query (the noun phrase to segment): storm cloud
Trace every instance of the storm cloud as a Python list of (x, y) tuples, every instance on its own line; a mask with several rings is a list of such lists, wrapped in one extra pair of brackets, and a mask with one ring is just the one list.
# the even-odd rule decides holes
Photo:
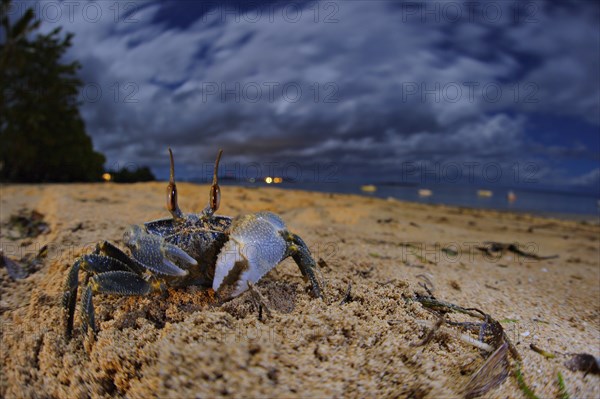
[[(513, 164), (536, 163), (538, 178), (549, 184), (595, 184), (599, 159), (600, 59), (599, 6), (593, 2), (508, 2), (504, 1), (454, 2), (331, 1), (300, 3), (269, 2), (198, 6), (196, 2), (77, 3), (68, 9), (65, 4), (45, 0), (36, 5), (46, 31), (60, 25), (76, 35), (69, 57), (82, 61), (82, 114), (97, 149), (108, 155), (107, 165), (147, 164), (165, 178), (167, 145), (173, 147), (183, 177), (194, 177), (199, 165), (212, 161), (218, 148), (225, 149), (225, 162), (296, 162), (300, 164), (335, 163), (343, 174), (357, 178), (369, 176), (392, 181), (408, 161), (430, 166), (439, 163), (494, 162), (509, 170)], [(549, 132), (543, 120), (557, 120), (563, 131)], [(60, 9), (60, 17), (52, 17), (52, 8)], [(570, 130), (572, 120), (583, 129)]]

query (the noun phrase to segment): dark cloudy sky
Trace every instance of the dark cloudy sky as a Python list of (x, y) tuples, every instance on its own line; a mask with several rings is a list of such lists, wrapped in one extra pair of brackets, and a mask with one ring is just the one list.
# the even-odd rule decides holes
[(60, 25), (76, 35), (69, 56), (82, 62), (82, 113), (96, 148), (108, 155), (107, 165), (149, 164), (160, 178), (166, 177), (166, 146), (173, 147), (181, 178), (204, 176), (219, 147), (225, 150), (224, 167), (241, 178), (251, 168), (288, 168), (288, 174), (299, 164), (306, 179), (319, 166), (341, 179), (401, 180), (424, 173), (439, 174), (451, 181), (457, 174), (494, 177), (500, 172), (505, 185), (526, 183), (574, 189), (598, 189), (600, 177), (600, 8), (595, 1), (442, 1), (416, 2), (359, 0), (310, 2), (217, 2), (175, 0), (169, 2), (139, 1), (123, 2), (43, 1), (35, 5), (45, 31)]

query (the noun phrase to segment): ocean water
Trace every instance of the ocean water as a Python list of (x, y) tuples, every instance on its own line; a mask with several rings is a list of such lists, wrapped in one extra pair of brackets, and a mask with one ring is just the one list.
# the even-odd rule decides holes
[[(460, 185), (414, 186), (392, 185), (377, 185), (375, 192), (369, 193), (362, 192), (360, 183), (345, 183), (337, 182), (328, 184), (309, 182), (284, 182), (280, 184), (267, 184), (263, 182), (252, 183), (244, 182), (223, 182), (223, 184), (232, 184), (250, 187), (268, 187), (325, 192), (354, 194), (384, 198), (394, 198), (400, 200), (422, 203), (451, 205), (456, 206), (530, 213), (541, 215), (580, 219), (595, 219), (600, 218), (600, 200), (597, 196), (576, 193), (544, 191), (540, 190), (510, 189), (502, 187), (482, 187), (493, 192), (491, 197), (480, 197), (477, 193), (479, 187)], [(419, 197), (419, 189), (429, 189), (433, 194), (428, 197)], [(510, 190), (515, 194), (516, 200), (512, 202), (508, 201), (507, 195)]]

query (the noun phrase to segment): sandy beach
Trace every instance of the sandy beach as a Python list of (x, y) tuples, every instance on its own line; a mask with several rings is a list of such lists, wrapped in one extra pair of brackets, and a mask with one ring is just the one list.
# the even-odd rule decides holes
[[(210, 292), (193, 287), (142, 297), (94, 296), (99, 334), (94, 342), (83, 340), (77, 311), (74, 338), (69, 341), (63, 336), (64, 314), (61, 303), (66, 275), (74, 259), (92, 250), (97, 241), (108, 240), (122, 246), (121, 238), (126, 226), (168, 216), (164, 202), (165, 182), (137, 184), (6, 185), (1, 188), (1, 244), (6, 256), (16, 260), (33, 256), (46, 246), (45, 256), (24, 280), (14, 280), (0, 267), (1, 368), (0, 373), (0, 397), (13, 398), (51, 397), (56, 398), (117, 397), (139, 398), (238, 397), (367, 397), (456, 398), (464, 396), (464, 387), (485, 360), (480, 351), (447, 332), (438, 331), (426, 345), (418, 345), (429, 331), (422, 322), (435, 323), (434, 315), (412, 299), (428, 287), (438, 300), (480, 309), (500, 322), (521, 356), (524, 380), (539, 398), (558, 398), (557, 372), (561, 373), (571, 398), (600, 398), (600, 376), (567, 369), (564, 364), (572, 353), (600, 354), (600, 228), (597, 221), (571, 221), (500, 212), (410, 203), (366, 197), (265, 188), (223, 187), (220, 214), (233, 216), (264, 210), (279, 213), (292, 231), (302, 236), (319, 262), (326, 285), (326, 300), (311, 298), (298, 268), (289, 258), (255, 285), (271, 311), (260, 316), (255, 298), (248, 293), (217, 307)], [(19, 237), (9, 226), (10, 217), (23, 210), (41, 213), (50, 230), (36, 237)], [(180, 205), (185, 212), (199, 212), (205, 205), (209, 186), (179, 183)], [(541, 257), (559, 255), (552, 259), (530, 259), (508, 251), (493, 257), (477, 249), (487, 241), (514, 243)], [(515, 377), (510, 375), (500, 386), (485, 394), (486, 398), (524, 398)], [(545, 357), (529, 348), (532, 343), (555, 355), (554, 359)]]

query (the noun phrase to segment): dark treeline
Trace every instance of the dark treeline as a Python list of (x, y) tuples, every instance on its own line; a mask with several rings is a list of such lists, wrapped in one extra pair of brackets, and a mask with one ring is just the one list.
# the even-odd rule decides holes
[[(40, 23), (35, 17), (33, 10), (29, 9), (16, 20), (10, 18), (11, 0), (1, 0), (0, 17), (0, 180), (12, 182), (45, 182), (100, 181), (103, 173), (104, 155), (94, 150), (91, 139), (86, 132), (84, 123), (79, 112), (78, 93), (83, 83), (76, 77), (81, 65), (76, 61), (65, 63), (62, 57), (71, 45), (72, 33), (61, 34), (61, 27), (57, 28), (46, 34), (37, 33)], [(147, 180), (149, 170), (141, 170), (128, 176), (133, 179), (137, 175)]]
[(144, 166), (133, 169), (123, 168), (119, 170), (109, 170), (108, 172), (111, 176), (111, 181), (119, 183), (142, 182), (150, 181), (154, 181), (155, 177), (151, 171), (147, 166)]

